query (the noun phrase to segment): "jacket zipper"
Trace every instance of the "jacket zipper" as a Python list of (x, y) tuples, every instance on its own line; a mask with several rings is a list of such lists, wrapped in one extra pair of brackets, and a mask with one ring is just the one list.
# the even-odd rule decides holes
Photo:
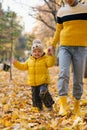
[(36, 86), (36, 60), (35, 58), (34, 69), (34, 83)]

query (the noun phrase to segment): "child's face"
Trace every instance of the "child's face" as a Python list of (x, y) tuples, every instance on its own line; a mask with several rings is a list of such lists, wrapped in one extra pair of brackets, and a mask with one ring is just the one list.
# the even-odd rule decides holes
[(42, 55), (42, 50), (38, 48), (36, 49), (34, 49), (33, 52), (33, 56), (37, 59), (41, 57)]

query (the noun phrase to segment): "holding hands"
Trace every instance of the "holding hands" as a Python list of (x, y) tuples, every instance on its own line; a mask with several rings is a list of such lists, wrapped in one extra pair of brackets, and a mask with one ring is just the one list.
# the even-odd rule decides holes
[(54, 55), (55, 51), (55, 48), (53, 46), (49, 46), (47, 52), (48, 55)]

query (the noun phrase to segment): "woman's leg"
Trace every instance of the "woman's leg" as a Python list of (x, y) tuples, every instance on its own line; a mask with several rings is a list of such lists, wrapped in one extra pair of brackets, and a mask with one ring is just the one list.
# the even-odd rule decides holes
[(73, 67), (73, 89), (74, 103), (74, 114), (78, 116), (80, 113), (80, 99), (83, 93), (83, 81), (85, 66), (86, 57), (85, 52), (85, 48), (83, 47), (75, 47), (74, 50), (72, 63)]
[(59, 96), (67, 96), (68, 94), (68, 87), (70, 74), (70, 70), (71, 58), (71, 54), (69, 50), (68, 51), (68, 47), (60, 47), (59, 50), (59, 63), (60, 71), (58, 81), (58, 90)]
[(71, 50), (69, 50), (69, 47), (60, 47), (59, 50), (59, 62), (60, 72), (58, 80), (58, 87), (59, 101), (60, 106), (59, 115), (63, 116), (67, 115), (68, 110), (67, 103), (68, 88), (69, 83), (70, 71), (71, 57), (72, 57), (71, 52)]
[(74, 54), (73, 55), (73, 62), (72, 60), (73, 68), (73, 95), (78, 101), (80, 99), (83, 93), (83, 81), (84, 75), (85, 65), (86, 57), (85, 52), (85, 48), (83, 47), (77, 47), (75, 50)]

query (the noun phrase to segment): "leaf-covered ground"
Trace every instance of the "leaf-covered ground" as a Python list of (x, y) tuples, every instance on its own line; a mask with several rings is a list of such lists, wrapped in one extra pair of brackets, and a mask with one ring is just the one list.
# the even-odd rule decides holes
[(73, 114), (73, 106), (72, 87), (72, 73), (71, 71), (71, 76), (69, 84), (69, 88), (68, 105), (70, 108), (69, 114), (67, 116), (63, 117), (59, 117), (58, 114), (59, 109), (58, 96), (57, 82), (59, 70), (59, 68), (55, 66), (49, 69), (51, 78), (51, 83), (49, 86), (49, 90), (52, 95), (55, 102), (54, 106), (52, 111), (48, 111), (46, 107), (45, 109), (45, 106), (43, 111), (38, 111), (38, 110), (33, 108), (32, 106), (31, 95), (31, 87), (30, 87), (26, 84), (27, 76), (27, 72), (21, 71), (20, 71), (15, 68), (12, 69), (12, 79), (14, 80), (10, 80), (10, 72), (0, 71), (0, 130), (87, 130), (87, 87), (87, 79), (84, 79), (84, 92), (81, 101), (80, 105), (81, 107), (81, 113), (80, 117), (75, 117)]

